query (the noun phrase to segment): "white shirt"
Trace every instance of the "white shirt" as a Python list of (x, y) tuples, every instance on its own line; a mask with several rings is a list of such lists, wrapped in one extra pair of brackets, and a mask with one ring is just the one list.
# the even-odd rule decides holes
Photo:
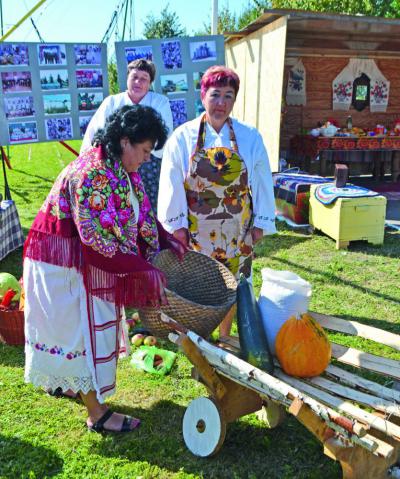
[[(177, 128), (167, 142), (164, 150), (160, 178), (158, 202), (158, 219), (166, 230), (171, 233), (180, 228), (188, 228), (188, 209), (186, 196), (184, 188), (184, 182), (189, 170), (189, 159), (195, 151), (201, 118), (201, 116), (184, 124)], [(268, 157), (261, 135), (256, 129), (232, 118), (233, 129), (235, 134), (239, 152), (248, 170), (249, 182), (253, 203), (254, 226), (263, 229), (265, 234), (272, 234), (276, 232), (275, 221), (275, 205), (272, 178)], [(219, 134), (206, 122), (205, 147), (230, 147), (229, 126), (225, 123)]]
[[(126, 90), (125, 92), (114, 95), (111, 95), (105, 98), (90, 121), (83, 139), (81, 147), (81, 152), (91, 146), (94, 135), (98, 129), (104, 127), (106, 119), (114, 112), (118, 109), (126, 105), (134, 105)], [(168, 129), (168, 135), (171, 135), (173, 128), (173, 119), (169, 101), (166, 96), (153, 92), (149, 91), (142, 99), (139, 103), (139, 105), (152, 107), (160, 114)], [(164, 150), (155, 150), (151, 153), (161, 159)]]

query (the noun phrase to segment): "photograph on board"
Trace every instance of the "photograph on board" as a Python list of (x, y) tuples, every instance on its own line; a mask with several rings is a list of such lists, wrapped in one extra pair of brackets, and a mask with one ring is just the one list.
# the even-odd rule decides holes
[(87, 116), (79, 116), (79, 120), (80, 134), (81, 138), (83, 138), (85, 134), (87, 127), (93, 115), (89, 115)]
[(11, 96), (9, 97), (4, 97), (4, 109), (5, 115), (7, 119), (34, 116), (35, 114), (34, 103), (33, 96)]
[(69, 85), (68, 70), (64, 69), (58, 70), (40, 70), (40, 74), (41, 88), (43, 90), (53, 90), (68, 89)]
[(217, 57), (216, 48), (216, 41), (203, 41), (201, 42), (190, 42), (189, 46), (190, 52), (190, 57), (192, 62), (207, 61), (216, 61)]
[(0, 66), (15, 65), (29, 65), (29, 61), (28, 46), (23, 44), (6, 44), (2, 43), (4, 44), (0, 44)]
[(65, 117), (67, 118), (45, 119), (46, 133), (46, 138), (49, 140), (61, 140), (72, 139), (73, 137), (72, 122), (70, 117)]
[(2, 85), (2, 89), (3, 93), (26, 92), (32, 91), (32, 86), (31, 73), (28, 71), (20, 71), (16, 72), (1, 72)]
[(85, 70), (77, 70), (76, 73), (77, 88), (103, 88), (103, 75), (101, 69), (87, 69)]
[(132, 61), (139, 59), (144, 59), (152, 61), (153, 59), (153, 55), (152, 46), (148, 45), (144, 45), (140, 46), (130, 47), (125, 47), (125, 57), (128, 64)]
[(194, 72), (193, 75), (193, 81), (194, 89), (198, 91), (200, 91), (201, 87), (201, 80), (204, 73), (205, 72), (201, 71), (199, 72)]
[(187, 74), (172, 74), (170, 75), (161, 75), (160, 78), (162, 93), (165, 94), (171, 94), (175, 93), (188, 92)]
[(173, 118), (173, 127), (175, 128), (183, 123), (187, 121), (187, 115), (186, 100), (184, 99), (179, 99), (175, 100), (169, 100)]
[(36, 122), (32, 121), (33, 122), (15, 123), (8, 123), (9, 138), (10, 144), (13, 144), (29, 142), (34, 142), (38, 141), (37, 126)]
[(91, 93), (86, 92), (84, 93), (78, 93), (78, 107), (79, 111), (93, 111), (98, 109), (103, 100), (103, 93), (99, 92)]
[(95, 44), (74, 44), (75, 65), (101, 65), (101, 45)]
[(71, 94), (58, 94), (56, 95), (43, 95), (44, 114), (48, 115), (71, 113)]
[(66, 56), (66, 48), (64, 44), (38, 44), (38, 57), (39, 65), (67, 65)]
[(179, 41), (172, 41), (168, 42), (162, 42), (161, 45), (163, 63), (165, 68), (170, 69), (182, 68), (182, 64), (181, 45)]
[(202, 114), (205, 110), (204, 106), (201, 100), (202, 99), (196, 99), (195, 102), (195, 113), (196, 117), (197, 117)]

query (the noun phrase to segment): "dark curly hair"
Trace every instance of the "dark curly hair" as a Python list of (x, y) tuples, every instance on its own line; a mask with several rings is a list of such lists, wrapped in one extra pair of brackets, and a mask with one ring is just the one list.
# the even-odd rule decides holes
[(131, 144), (142, 143), (149, 140), (153, 144), (155, 149), (161, 149), (164, 145), (168, 135), (168, 130), (158, 112), (151, 107), (138, 105), (126, 105), (117, 110), (107, 118), (104, 128), (97, 131), (94, 136), (92, 144), (97, 146), (102, 145), (105, 149), (107, 156), (113, 159), (120, 159), (122, 151), (120, 141), (122, 138), (127, 137)]

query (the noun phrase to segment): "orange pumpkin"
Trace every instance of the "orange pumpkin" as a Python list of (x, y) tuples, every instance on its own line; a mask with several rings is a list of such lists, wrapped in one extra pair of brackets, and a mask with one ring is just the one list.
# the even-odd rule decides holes
[(283, 370), (287, 375), (302, 377), (310, 377), (319, 375), (324, 371), (330, 362), (331, 354), (331, 346), (324, 330), (309, 314), (305, 313), (299, 317), (291, 316), (281, 327), (277, 335), (275, 344), (276, 354)]

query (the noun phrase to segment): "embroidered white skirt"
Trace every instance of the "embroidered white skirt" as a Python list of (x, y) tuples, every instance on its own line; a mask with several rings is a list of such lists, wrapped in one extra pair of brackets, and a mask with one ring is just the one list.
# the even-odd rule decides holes
[(85, 393), (95, 389), (99, 401), (103, 402), (105, 397), (114, 393), (121, 322), (117, 320), (115, 305), (93, 297), (88, 301), (82, 277), (75, 269), (66, 268), (36, 261), (26, 258), (24, 264), (26, 361), (25, 372), (25, 380), (43, 388), (54, 390), (60, 386), (64, 392), (68, 389)]

